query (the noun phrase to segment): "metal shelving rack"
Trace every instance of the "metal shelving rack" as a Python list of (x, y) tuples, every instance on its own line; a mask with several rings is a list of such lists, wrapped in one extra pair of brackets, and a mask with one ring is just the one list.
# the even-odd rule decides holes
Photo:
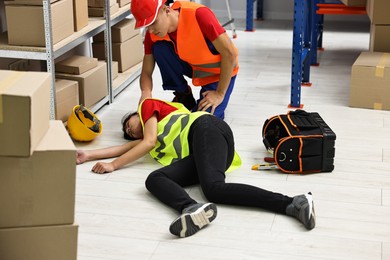
[(302, 107), (301, 100), (301, 85), (309, 84), (310, 74), (310, 67), (312, 51), (312, 30), (314, 15), (311, 8), (315, 8), (315, 2), (304, 0), (294, 0), (294, 22), (293, 35), (292, 58), (291, 83), (290, 105), (288, 106), (298, 108)]
[[(104, 30), (105, 38), (105, 51), (107, 66), (107, 77), (108, 95), (89, 109), (95, 112), (105, 105), (113, 102), (115, 96), (140, 75), (140, 65), (135, 66), (123, 75), (115, 83), (115, 89), (112, 77), (112, 57), (111, 34), (111, 26), (131, 15), (129, 5), (123, 7), (117, 12), (111, 16), (109, 8), (105, 8), (103, 19), (99, 18), (89, 18), (89, 23), (86, 27), (57, 43), (53, 44), (52, 39), (51, 10), (50, 1), (43, 0), (44, 27), (45, 31), (45, 39), (46, 43), (45, 47), (13, 46), (9, 46), (6, 42), (6, 36), (2, 35), (0, 42), (0, 57), (7, 58), (13, 58), (37, 60), (46, 61), (46, 66), (47, 72), (51, 73), (50, 108), (50, 115), (51, 119), (55, 119), (56, 100), (55, 99), (55, 75), (54, 60)], [(106, 0), (106, 6), (109, 6), (109, 0)]]
[(301, 99), (301, 86), (311, 86), (310, 79), (310, 66), (318, 66), (319, 64), (317, 60), (317, 50), (322, 50), (324, 14), (366, 14), (365, 6), (346, 6), (338, 0), (294, 0), (294, 23), (293, 34), (292, 57), (291, 89), (290, 102), (289, 107), (302, 108)]

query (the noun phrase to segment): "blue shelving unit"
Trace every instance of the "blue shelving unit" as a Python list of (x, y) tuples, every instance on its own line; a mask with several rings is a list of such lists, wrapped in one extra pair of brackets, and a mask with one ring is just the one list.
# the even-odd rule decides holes
[(315, 29), (316, 19), (315, 9), (317, 0), (294, 0), (294, 18), (293, 35), (292, 58), (291, 88), (290, 98), (290, 102), (289, 106), (292, 107), (299, 108), (303, 106), (301, 103), (301, 87), (303, 84), (310, 85), (310, 67), (312, 60), (313, 53), (317, 51), (313, 47), (313, 29)]
[(253, 26), (253, 22), (254, 16), (253, 18), (254, 8), (254, 2), (256, 1), (256, 19), (261, 20), (263, 19), (263, 0), (251, 0), (247, 0), (246, 13), (246, 31), (254, 31)]
[[(292, 58), (291, 88), (290, 101), (289, 107), (300, 108), (304, 106), (301, 103), (301, 86), (311, 86), (310, 79), (310, 65), (318, 66), (317, 57), (317, 50), (322, 48), (323, 33), (324, 17), (323, 13), (330, 14), (365, 14), (365, 7), (347, 7), (338, 0), (294, 0), (294, 16)], [(328, 7), (327, 8), (326, 12), (318, 6)]]

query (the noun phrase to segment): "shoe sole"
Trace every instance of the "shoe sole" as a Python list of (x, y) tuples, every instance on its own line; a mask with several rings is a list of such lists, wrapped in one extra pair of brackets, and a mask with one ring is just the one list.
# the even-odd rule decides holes
[(314, 204), (313, 197), (311, 193), (307, 193), (309, 194), (305, 194), (305, 196), (307, 200), (309, 206), (309, 210), (307, 220), (307, 224), (305, 224), (305, 227), (310, 230), (314, 228), (315, 226), (315, 215)]
[(181, 215), (173, 221), (170, 227), (170, 232), (173, 234), (182, 238), (190, 236), (196, 233), (205, 226), (212, 222), (216, 218), (217, 214), (217, 208), (215, 204), (211, 203), (207, 203), (192, 213), (186, 213)]

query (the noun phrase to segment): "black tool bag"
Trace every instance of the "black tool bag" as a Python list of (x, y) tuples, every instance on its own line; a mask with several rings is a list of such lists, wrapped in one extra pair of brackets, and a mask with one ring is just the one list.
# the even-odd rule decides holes
[(317, 112), (307, 112), (303, 110), (294, 110), (286, 114), (278, 115), (266, 120), (263, 126), (263, 142), (268, 151), (272, 153), (274, 161), (280, 170), (287, 173), (304, 173), (327, 172), (333, 171), (334, 167), (335, 145), (336, 135), (320, 116)]

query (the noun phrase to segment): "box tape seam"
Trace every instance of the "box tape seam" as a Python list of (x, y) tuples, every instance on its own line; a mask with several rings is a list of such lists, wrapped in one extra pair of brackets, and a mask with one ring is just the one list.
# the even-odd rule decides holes
[(383, 53), (383, 55), (381, 55), (381, 57), (377, 65), (376, 64), (375, 75), (377, 77), (383, 78), (384, 76), (384, 74), (385, 66), (387, 62), (390, 58), (390, 53)]

